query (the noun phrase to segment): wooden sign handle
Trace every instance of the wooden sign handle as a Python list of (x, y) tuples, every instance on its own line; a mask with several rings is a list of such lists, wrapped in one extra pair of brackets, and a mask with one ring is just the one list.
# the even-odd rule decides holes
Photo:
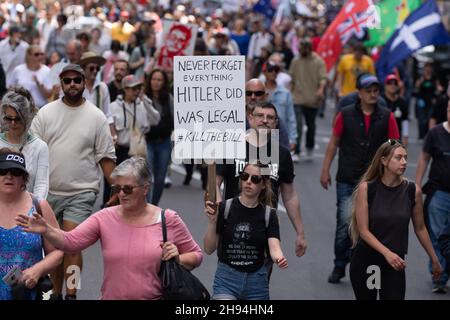
[(215, 162), (211, 164), (208, 164), (208, 171), (207, 190), (207, 196), (208, 194), (207, 200), (208, 200), (214, 203), (216, 202), (216, 164)]

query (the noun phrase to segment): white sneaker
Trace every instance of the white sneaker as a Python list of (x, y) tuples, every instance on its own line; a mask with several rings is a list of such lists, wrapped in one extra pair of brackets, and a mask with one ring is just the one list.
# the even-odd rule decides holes
[(166, 176), (165, 179), (164, 184), (165, 188), (170, 188), (172, 184), (172, 181), (170, 177), (168, 176)]
[(291, 153), (292, 160), (294, 163), (298, 163), (300, 160), (299, 154), (293, 153)]

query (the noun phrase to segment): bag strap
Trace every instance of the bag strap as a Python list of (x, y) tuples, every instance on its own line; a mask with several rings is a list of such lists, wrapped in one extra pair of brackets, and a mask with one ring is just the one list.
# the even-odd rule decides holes
[(162, 227), (163, 239), (163, 243), (167, 242), (167, 231), (165, 219), (165, 209), (162, 209), (161, 212), (161, 221)]

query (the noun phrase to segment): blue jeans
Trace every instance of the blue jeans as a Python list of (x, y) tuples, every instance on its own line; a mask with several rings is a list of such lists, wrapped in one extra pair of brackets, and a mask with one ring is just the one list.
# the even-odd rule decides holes
[(213, 285), (213, 300), (269, 300), (269, 287), (267, 267), (263, 265), (261, 268), (254, 272), (241, 272), (223, 263), (219, 262), (215, 275)]
[(335, 255), (334, 265), (337, 267), (344, 268), (350, 262), (351, 254), (351, 240), (349, 234), (349, 227), (352, 195), (355, 185), (336, 182), (337, 202), (337, 222), (334, 247)]
[(154, 205), (158, 205), (164, 189), (164, 182), (168, 167), (170, 162), (171, 156), (172, 145), (170, 137), (169, 137), (159, 142), (152, 142), (148, 143), (148, 156), (154, 180), (154, 182), (150, 192), (147, 200)]
[[(450, 193), (438, 190), (434, 193), (430, 202), (427, 209), (428, 214), (429, 234), (435, 251), (440, 263), (445, 271), (446, 262), (445, 258), (441, 254), (437, 239), (438, 239), (443, 230), (449, 225), (450, 221)], [(445, 285), (449, 278), (449, 273), (443, 272), (440, 278), (437, 283), (441, 285)], [(429, 269), (431, 273), (431, 262), (430, 260)]]

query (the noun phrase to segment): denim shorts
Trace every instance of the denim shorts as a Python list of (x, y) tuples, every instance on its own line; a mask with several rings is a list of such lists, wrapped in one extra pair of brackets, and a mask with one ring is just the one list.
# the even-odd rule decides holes
[(213, 286), (213, 300), (269, 300), (269, 289), (268, 274), (266, 266), (263, 266), (255, 272), (241, 272), (223, 263), (219, 262), (218, 267), (215, 274)]

